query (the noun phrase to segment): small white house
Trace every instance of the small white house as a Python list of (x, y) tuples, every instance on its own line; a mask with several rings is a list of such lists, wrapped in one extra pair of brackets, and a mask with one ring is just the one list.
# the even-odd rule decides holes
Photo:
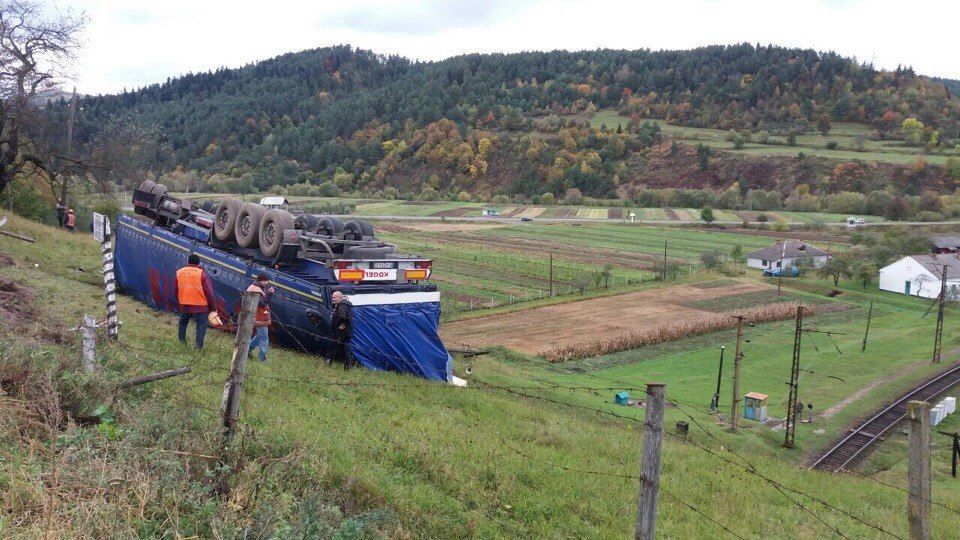
[(947, 266), (947, 279), (948, 295), (952, 298), (956, 298), (960, 285), (960, 259), (957, 254), (924, 254), (905, 257), (879, 270), (879, 289), (888, 291), (927, 298), (937, 298), (940, 293), (943, 268)]
[(276, 208), (283, 208), (289, 205), (289, 201), (285, 198), (281, 196), (266, 196), (261, 199), (260, 204), (262, 206), (269, 209)]
[(798, 240), (788, 240), (756, 251), (747, 255), (747, 266), (753, 268), (764, 269), (790, 268), (796, 265), (805, 264), (818, 268), (824, 265), (831, 256), (829, 253)]

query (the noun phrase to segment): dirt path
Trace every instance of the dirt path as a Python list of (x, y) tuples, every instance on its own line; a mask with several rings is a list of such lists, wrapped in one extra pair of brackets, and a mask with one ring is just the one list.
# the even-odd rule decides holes
[(530, 354), (541, 354), (544, 350), (575, 345), (596, 340), (597, 336), (613, 336), (644, 328), (689, 321), (716, 314), (684, 305), (695, 301), (742, 294), (765, 289), (767, 285), (737, 282), (726, 287), (705, 289), (682, 285), (573, 302), (454, 322), (443, 326), (441, 333), (445, 341), (459, 346), (480, 347), (500, 345)]

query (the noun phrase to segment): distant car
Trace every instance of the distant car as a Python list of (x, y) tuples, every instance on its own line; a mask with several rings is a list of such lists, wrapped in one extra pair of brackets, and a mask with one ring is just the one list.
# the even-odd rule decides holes
[(521, 220), (523, 222), (532, 222), (533, 220), (532, 218), (528, 217), (522, 217)]
[[(763, 270), (763, 276), (768, 277), (779, 277), (781, 274), (781, 268), (771, 268)], [(784, 276), (789, 277), (798, 277), (800, 274), (800, 270), (796, 267), (790, 267), (784, 275)]]
[(867, 222), (864, 218), (859, 218), (851, 216), (846, 219), (848, 225), (856, 225), (868, 223)]

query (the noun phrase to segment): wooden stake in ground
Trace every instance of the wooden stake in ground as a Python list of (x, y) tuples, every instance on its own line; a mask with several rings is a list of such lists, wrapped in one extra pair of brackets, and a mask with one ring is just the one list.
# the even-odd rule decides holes
[(96, 372), (95, 347), (95, 342), (96, 322), (94, 318), (88, 315), (84, 315), (83, 324), (81, 328), (82, 334), (82, 351), (84, 372), (90, 374)]
[(927, 540), (931, 538), (931, 523), (930, 519), (931, 503), (931, 468), (930, 425), (929, 418), (931, 407), (929, 403), (922, 401), (909, 401), (907, 415), (909, 431), (908, 475), (909, 479), (908, 514), (909, 536), (912, 540)]
[(737, 322), (737, 332), (735, 352), (733, 378), (732, 398), (730, 424), (730, 429), (735, 432), (738, 427), (738, 412), (740, 388), (740, 362), (742, 355), (741, 347), (743, 324), (745, 317), (741, 315), (736, 316)]
[(871, 300), (869, 306), (868, 315), (865, 332), (862, 342), (861, 352), (864, 352), (866, 348), (872, 316), (873, 304), (873, 300)]
[(801, 339), (802, 334), (803, 306), (798, 306), (797, 309), (794, 344), (789, 389), (785, 430), (784, 448), (794, 448), (797, 417), (802, 411), (797, 411), (798, 387)]
[(646, 403), (641, 468), (640, 488), (637, 517), (635, 531), (635, 540), (652, 540), (654, 535), (659, 483), (663, 424), (665, 384), (661, 383), (647, 383), (646, 388)]
[(224, 384), (223, 397), (221, 410), (223, 417), (223, 447), (226, 448), (232, 440), (235, 433), (239, 412), (239, 407), (249, 354), (249, 346), (254, 324), (255, 311), (260, 299), (260, 293), (244, 291), (242, 295), (240, 312), (238, 316), (237, 331), (232, 358), (230, 373)]
[(938, 315), (935, 333), (935, 339), (932, 363), (939, 363), (941, 359), (942, 343), (942, 335), (945, 307), (947, 284), (947, 276), (948, 266), (944, 264), (942, 273), (941, 286), (938, 301)]

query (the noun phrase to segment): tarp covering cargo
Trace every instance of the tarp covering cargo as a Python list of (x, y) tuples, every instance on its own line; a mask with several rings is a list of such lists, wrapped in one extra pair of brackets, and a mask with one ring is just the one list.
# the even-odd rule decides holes
[(425, 378), (447, 381), (451, 372), (451, 360), (438, 334), (439, 315), (439, 292), (353, 295), (348, 297), (353, 305), (354, 323), (354, 334), (351, 344), (351, 352), (360, 363), (370, 369), (412, 373)]
[[(275, 323), (270, 329), (271, 343), (323, 355), (332, 342), (329, 336), (330, 293), (342, 287), (293, 268), (288, 271), (273, 269), (217, 249), (206, 244), (126, 216), (119, 216), (115, 230), (115, 267), (117, 283), (121, 291), (158, 310), (176, 311), (173, 287), (176, 270), (186, 264), (189, 253), (197, 253), (212, 282), (215, 295), (214, 303), (221, 318), (235, 317), (239, 309), (240, 294), (258, 273), (266, 273), (277, 290), (270, 304)], [(360, 363), (369, 369), (396, 371), (442, 381), (450, 380), (451, 359), (438, 335), (440, 307), (438, 291), (403, 291), (402, 287), (387, 285), (379, 289), (387, 292), (344, 290), (354, 305), (354, 338), (351, 343), (351, 352)]]

